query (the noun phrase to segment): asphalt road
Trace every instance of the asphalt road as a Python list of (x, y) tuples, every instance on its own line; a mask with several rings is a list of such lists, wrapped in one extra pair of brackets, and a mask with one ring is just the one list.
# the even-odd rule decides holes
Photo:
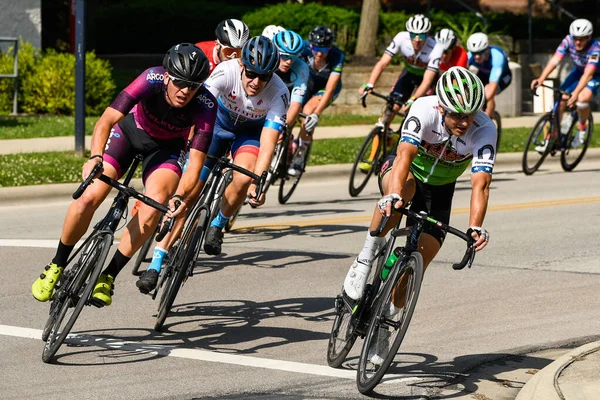
[[(200, 257), (195, 275), (183, 286), (163, 334), (152, 331), (157, 303), (136, 291), (135, 278), (126, 269), (117, 279), (113, 306), (103, 309), (85, 308), (72, 332), (79, 335), (61, 347), (53, 365), (41, 363), (42, 342), (39, 338), (49, 307), (32, 299), (30, 285), (53, 255), (69, 199), (5, 203), (0, 207), (2, 278), (0, 282), (0, 397), (7, 399), (41, 398), (50, 399), (109, 398), (114, 399), (180, 399), (203, 398), (236, 399), (340, 399), (363, 398), (356, 390), (354, 370), (362, 341), (357, 342), (344, 369), (330, 369), (326, 362), (326, 348), (333, 317), (333, 302), (353, 257), (360, 251), (375, 200), (379, 198), (374, 181), (359, 198), (350, 199), (345, 178), (303, 182), (287, 206), (277, 204), (274, 188), (266, 205), (257, 210), (245, 209), (236, 224), (237, 230), (226, 236), (223, 255), (216, 258)], [(425, 277), (415, 314), (389, 379), (376, 388), (380, 398), (406, 396), (411, 399), (432, 396), (457, 399), (486, 385), (476, 374), (489, 365), (501, 373), (541, 368), (558, 355), (540, 350), (575, 345), (599, 336), (600, 236), (600, 162), (584, 161), (574, 173), (562, 173), (556, 160), (548, 160), (539, 173), (527, 178), (514, 167), (496, 170), (486, 224), (492, 239), (470, 270), (454, 271), (449, 266), (463, 255), (463, 243), (450, 237)], [(457, 183), (452, 220), (454, 226), (466, 228), (470, 189), (468, 178)]]

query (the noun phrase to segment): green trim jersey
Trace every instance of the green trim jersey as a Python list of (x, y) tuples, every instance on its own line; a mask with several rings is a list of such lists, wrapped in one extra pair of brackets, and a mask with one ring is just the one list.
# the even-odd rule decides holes
[(437, 96), (426, 96), (416, 100), (411, 107), (409, 113), (402, 124), (400, 141), (412, 144), (419, 148), (418, 154), (411, 166), (411, 170), (416, 178), (423, 182), (433, 185), (442, 185), (455, 182), (464, 171), (471, 165), (471, 173), (492, 173), (496, 152), (495, 148), (497, 133), (496, 126), (488, 116), (482, 111), (478, 112), (471, 126), (463, 136), (450, 135), (444, 125), (444, 118), (438, 108), (438, 101)]

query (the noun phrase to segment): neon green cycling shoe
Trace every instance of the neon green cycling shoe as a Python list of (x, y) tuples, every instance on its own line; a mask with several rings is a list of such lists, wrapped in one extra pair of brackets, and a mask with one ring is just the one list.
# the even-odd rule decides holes
[(98, 307), (109, 306), (112, 304), (112, 296), (114, 293), (114, 278), (110, 275), (101, 274), (103, 275), (100, 275), (94, 288), (91, 301), (92, 301), (92, 304)]
[(46, 302), (52, 297), (54, 289), (61, 277), (63, 272), (63, 267), (60, 267), (53, 263), (51, 263), (44, 267), (44, 272), (36, 279), (32, 285), (32, 294), (37, 301)]
[(371, 170), (372, 164), (368, 162), (362, 162), (360, 163), (359, 163), (358, 167), (360, 171), (366, 174), (367, 173)]

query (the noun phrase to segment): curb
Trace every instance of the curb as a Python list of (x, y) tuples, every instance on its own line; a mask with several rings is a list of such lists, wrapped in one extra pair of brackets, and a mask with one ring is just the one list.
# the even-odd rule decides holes
[(567, 368), (571, 363), (581, 357), (594, 352), (600, 351), (600, 341), (596, 341), (579, 347), (558, 358), (533, 376), (523, 387), (520, 391), (515, 400), (565, 400), (558, 386), (558, 378), (563, 370)]
[[(79, 185), (78, 183), (66, 183), (64, 184), (55, 184), (13, 187), (0, 188), (0, 204), (7, 202), (14, 202), (37, 199), (63, 198), (68, 197), (76, 190)], [(313, 166), (307, 167), (303, 178), (303, 182), (313, 182), (326, 181), (332, 179), (349, 178), (352, 166), (352, 164), (327, 164), (329, 165)], [(521, 165), (522, 153), (500, 153), (494, 167), (505, 169), (508, 168), (521, 170)], [(584, 160), (596, 160), (600, 159), (600, 147), (587, 150)], [(141, 179), (134, 179), (132, 183), (134, 187), (142, 188)]]

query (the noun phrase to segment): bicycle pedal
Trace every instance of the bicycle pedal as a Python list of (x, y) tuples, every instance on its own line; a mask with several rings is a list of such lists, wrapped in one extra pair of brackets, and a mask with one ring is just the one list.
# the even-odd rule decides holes
[(105, 307), (105, 303), (99, 300), (92, 297), (92, 298), (89, 299), (87, 303), (89, 305), (95, 306), (97, 308), (101, 308)]

